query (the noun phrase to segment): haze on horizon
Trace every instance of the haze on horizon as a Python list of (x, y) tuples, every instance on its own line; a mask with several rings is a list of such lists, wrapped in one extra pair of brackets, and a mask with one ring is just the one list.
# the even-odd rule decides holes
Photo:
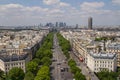
[(93, 17), (94, 23), (94, 25), (120, 25), (119, 20), (120, 22), (120, 0), (84, 0), (86, 1), (82, 0), (0, 0), (0, 25), (7, 26), (5, 25), (9, 26), (28, 25), (32, 25), (49, 22), (57, 22), (55, 21), (61, 22), (59, 21), (65, 22), (72, 25), (75, 24), (86, 25), (88, 17)]

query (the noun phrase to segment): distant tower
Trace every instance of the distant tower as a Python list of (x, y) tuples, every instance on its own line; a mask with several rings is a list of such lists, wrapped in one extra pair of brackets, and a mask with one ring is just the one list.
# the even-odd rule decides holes
[(91, 29), (92, 29), (92, 17), (89, 17), (88, 20), (88, 28)]
[(56, 22), (56, 27), (58, 27), (58, 22)]

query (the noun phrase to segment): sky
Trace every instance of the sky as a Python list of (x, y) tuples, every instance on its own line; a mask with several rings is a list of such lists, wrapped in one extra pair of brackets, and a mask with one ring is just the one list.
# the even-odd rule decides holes
[(87, 25), (88, 17), (92, 17), (93, 19), (93, 25), (120, 25), (120, 0), (0, 0), (0, 25), (7, 26), (15, 26), (32, 25), (36, 25), (42, 23), (44, 24), (48, 22), (65, 22), (68, 24), (72, 25), (76, 24), (83, 25)]

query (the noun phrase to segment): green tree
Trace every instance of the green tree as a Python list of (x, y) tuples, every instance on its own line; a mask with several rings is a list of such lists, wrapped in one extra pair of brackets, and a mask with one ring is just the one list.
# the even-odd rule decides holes
[(25, 75), (22, 69), (20, 68), (15, 67), (11, 69), (8, 73), (9, 78), (12, 80), (23, 80), (24, 79), (24, 75)]
[(43, 65), (44, 65), (48, 66), (52, 63), (50, 58), (48, 57), (43, 57), (41, 61)]
[(36, 74), (36, 73), (38, 69), (38, 64), (35, 62), (32, 61), (28, 63), (27, 62), (26, 69), (28, 73), (29, 71), (35, 74)]
[(100, 80), (117, 80), (118, 74), (119, 73), (106, 71), (100, 71), (102, 72), (98, 72), (97, 75)]
[(68, 64), (71, 68), (71, 66), (76, 66), (76, 62), (72, 59), (71, 58), (68, 62)]
[(36, 64), (40, 64), (41, 63), (40, 59), (36, 58), (35, 58), (31, 61), (38, 63)]
[(50, 80), (50, 77), (45, 75), (39, 75), (41, 76), (36, 76), (34, 80)]
[(34, 74), (31, 72), (27, 72), (25, 75), (25, 76), (24, 80), (34, 80)]
[(42, 66), (39, 70), (36, 77), (35, 76), (35, 80), (50, 80), (50, 71), (48, 66)]
[(5, 75), (3, 71), (0, 69), (0, 80), (4, 80), (5, 79)]
[(49, 49), (45, 49), (47, 50), (44, 50), (43, 55), (44, 53), (44, 56), (52, 58), (52, 51)]
[(86, 80), (85, 76), (81, 74), (81, 73), (77, 71), (74, 76), (75, 80)]

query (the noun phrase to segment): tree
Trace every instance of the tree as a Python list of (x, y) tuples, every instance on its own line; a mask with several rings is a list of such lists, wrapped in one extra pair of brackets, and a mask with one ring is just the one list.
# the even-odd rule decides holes
[(40, 59), (36, 58), (35, 58), (31, 61), (38, 63), (36, 64), (40, 64), (41, 63)]
[(99, 72), (98, 71), (97, 75), (100, 80), (117, 80), (118, 74), (115, 72), (103, 71)]
[(44, 65), (48, 66), (52, 63), (50, 58), (48, 57), (43, 57), (41, 61), (43, 65)]
[(34, 80), (34, 74), (31, 72), (27, 72), (25, 75), (25, 76), (24, 80)]
[(39, 70), (36, 77), (35, 76), (35, 80), (50, 80), (50, 71), (48, 66), (42, 66)]
[(50, 49), (46, 49), (46, 51), (45, 49), (43, 53), (44, 55), (45, 56), (51, 58), (52, 58), (52, 51)]
[(24, 79), (24, 75), (25, 75), (22, 69), (20, 68), (15, 67), (11, 69), (8, 73), (9, 78), (12, 80), (23, 80)]
[(76, 66), (76, 62), (72, 59), (71, 58), (68, 62), (68, 64), (71, 68), (71, 66)]
[(86, 80), (85, 76), (81, 74), (81, 73), (77, 71), (74, 76), (75, 80)]
[(50, 77), (49, 76), (41, 75), (40, 76), (36, 76), (34, 80), (50, 80)]
[(35, 74), (36, 74), (36, 73), (38, 69), (38, 64), (35, 62), (32, 61), (28, 63), (27, 62), (26, 69), (28, 73), (29, 71)]
[(0, 80), (4, 80), (5, 76), (3, 71), (0, 69)]

